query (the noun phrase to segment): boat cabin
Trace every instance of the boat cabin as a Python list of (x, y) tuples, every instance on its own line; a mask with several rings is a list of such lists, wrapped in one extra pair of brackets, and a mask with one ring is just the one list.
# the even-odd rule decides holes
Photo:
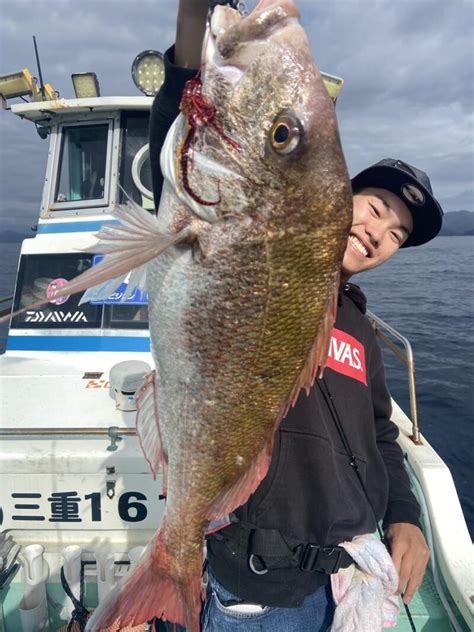
[[(94, 236), (103, 224), (117, 222), (111, 214), (115, 205), (124, 202), (128, 196), (146, 209), (154, 212), (148, 144), (148, 126), (152, 97), (99, 98), (63, 100), (12, 105), (13, 113), (34, 123), (41, 137), (49, 139), (49, 150), (36, 236), (23, 242), (14, 301), (14, 309), (37, 305), (45, 296), (48, 289), (71, 279), (100, 261), (101, 257), (80, 251), (94, 243)], [(147, 340), (137, 338), (133, 348), (141, 351), (148, 350), (148, 313), (146, 293), (137, 291), (125, 301), (121, 301), (127, 280), (105, 301), (80, 305), (81, 293), (33, 308), (13, 318), (8, 340), (8, 350), (107, 350), (120, 344), (120, 340), (100, 339), (104, 331), (118, 334), (121, 329), (143, 331)], [(63, 333), (60, 340), (49, 335), (59, 330)]]

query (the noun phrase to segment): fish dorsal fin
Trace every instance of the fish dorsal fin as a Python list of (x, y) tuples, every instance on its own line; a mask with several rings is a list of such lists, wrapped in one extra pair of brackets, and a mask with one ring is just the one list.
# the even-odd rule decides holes
[(321, 377), (327, 360), (329, 349), (330, 340), (336, 316), (339, 287), (339, 273), (338, 273), (334, 289), (328, 301), (327, 309), (323, 320), (319, 329), (318, 335), (308, 357), (307, 361), (302, 371), (294, 385), (283, 412), (282, 418), (285, 417), (290, 407), (295, 405), (301, 391), (305, 390), (308, 395), (315, 380), (319, 369)]
[(166, 454), (163, 446), (157, 411), (156, 400), (156, 372), (152, 371), (145, 376), (143, 384), (137, 392), (135, 397), (137, 406), (136, 421), (136, 428), (141, 449), (149, 466), (155, 480), (160, 467), (166, 463)]

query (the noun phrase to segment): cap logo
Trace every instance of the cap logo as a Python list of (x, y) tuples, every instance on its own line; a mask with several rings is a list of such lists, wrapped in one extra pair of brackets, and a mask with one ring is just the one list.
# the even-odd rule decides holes
[(401, 189), (403, 196), (412, 204), (418, 206), (423, 205), (425, 201), (425, 196), (423, 192), (417, 187), (410, 183), (402, 185)]

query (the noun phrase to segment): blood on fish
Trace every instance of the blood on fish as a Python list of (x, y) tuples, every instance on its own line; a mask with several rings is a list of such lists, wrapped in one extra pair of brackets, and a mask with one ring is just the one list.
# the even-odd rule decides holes
[(240, 150), (241, 146), (224, 132), (217, 123), (215, 119), (216, 113), (216, 108), (202, 93), (202, 85), (201, 74), (199, 71), (196, 76), (187, 82), (184, 89), (180, 106), (181, 111), (187, 116), (188, 124), (188, 131), (181, 148), (180, 160), (182, 183), (185, 190), (195, 201), (202, 205), (208, 206), (217, 205), (221, 200), (219, 181), (217, 183), (218, 198), (214, 201), (206, 200), (202, 198), (191, 189), (188, 176), (188, 171), (190, 156), (192, 160), (192, 153), (196, 135), (197, 127), (210, 125), (217, 131), (219, 135), (235, 149)]

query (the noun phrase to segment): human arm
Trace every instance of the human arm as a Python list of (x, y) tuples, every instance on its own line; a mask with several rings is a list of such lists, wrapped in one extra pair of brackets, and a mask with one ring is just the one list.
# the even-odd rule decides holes
[(149, 145), (153, 192), (155, 203), (155, 208), (158, 209), (163, 182), (163, 178), (160, 166), (160, 156), (162, 147), (168, 131), (178, 114), (182, 91), (186, 82), (194, 76), (200, 64), (202, 41), (205, 30), (208, 5), (208, 0), (180, 0), (179, 4), (176, 31), (176, 44), (165, 52), (165, 80), (152, 105), (149, 130)]
[(205, 31), (208, 8), (208, 0), (180, 0), (179, 4), (177, 20), (175, 50), (175, 65), (186, 68), (196, 69), (200, 67), (202, 44)]
[(421, 584), (429, 557), (429, 550), (420, 527), (420, 513), (419, 506), (410, 489), (410, 482), (404, 466), (402, 450), (396, 441), (398, 434), (398, 428), (390, 419), (392, 410), (390, 396), (386, 387), (384, 370), (380, 350), (377, 346), (374, 352), (375, 357), (372, 364), (377, 368), (371, 375), (372, 398), (375, 418), (377, 445), (385, 464), (389, 481), (389, 493), (387, 509), (383, 523), (385, 538), (399, 576), (399, 592), (403, 594), (403, 602), (408, 604)]

